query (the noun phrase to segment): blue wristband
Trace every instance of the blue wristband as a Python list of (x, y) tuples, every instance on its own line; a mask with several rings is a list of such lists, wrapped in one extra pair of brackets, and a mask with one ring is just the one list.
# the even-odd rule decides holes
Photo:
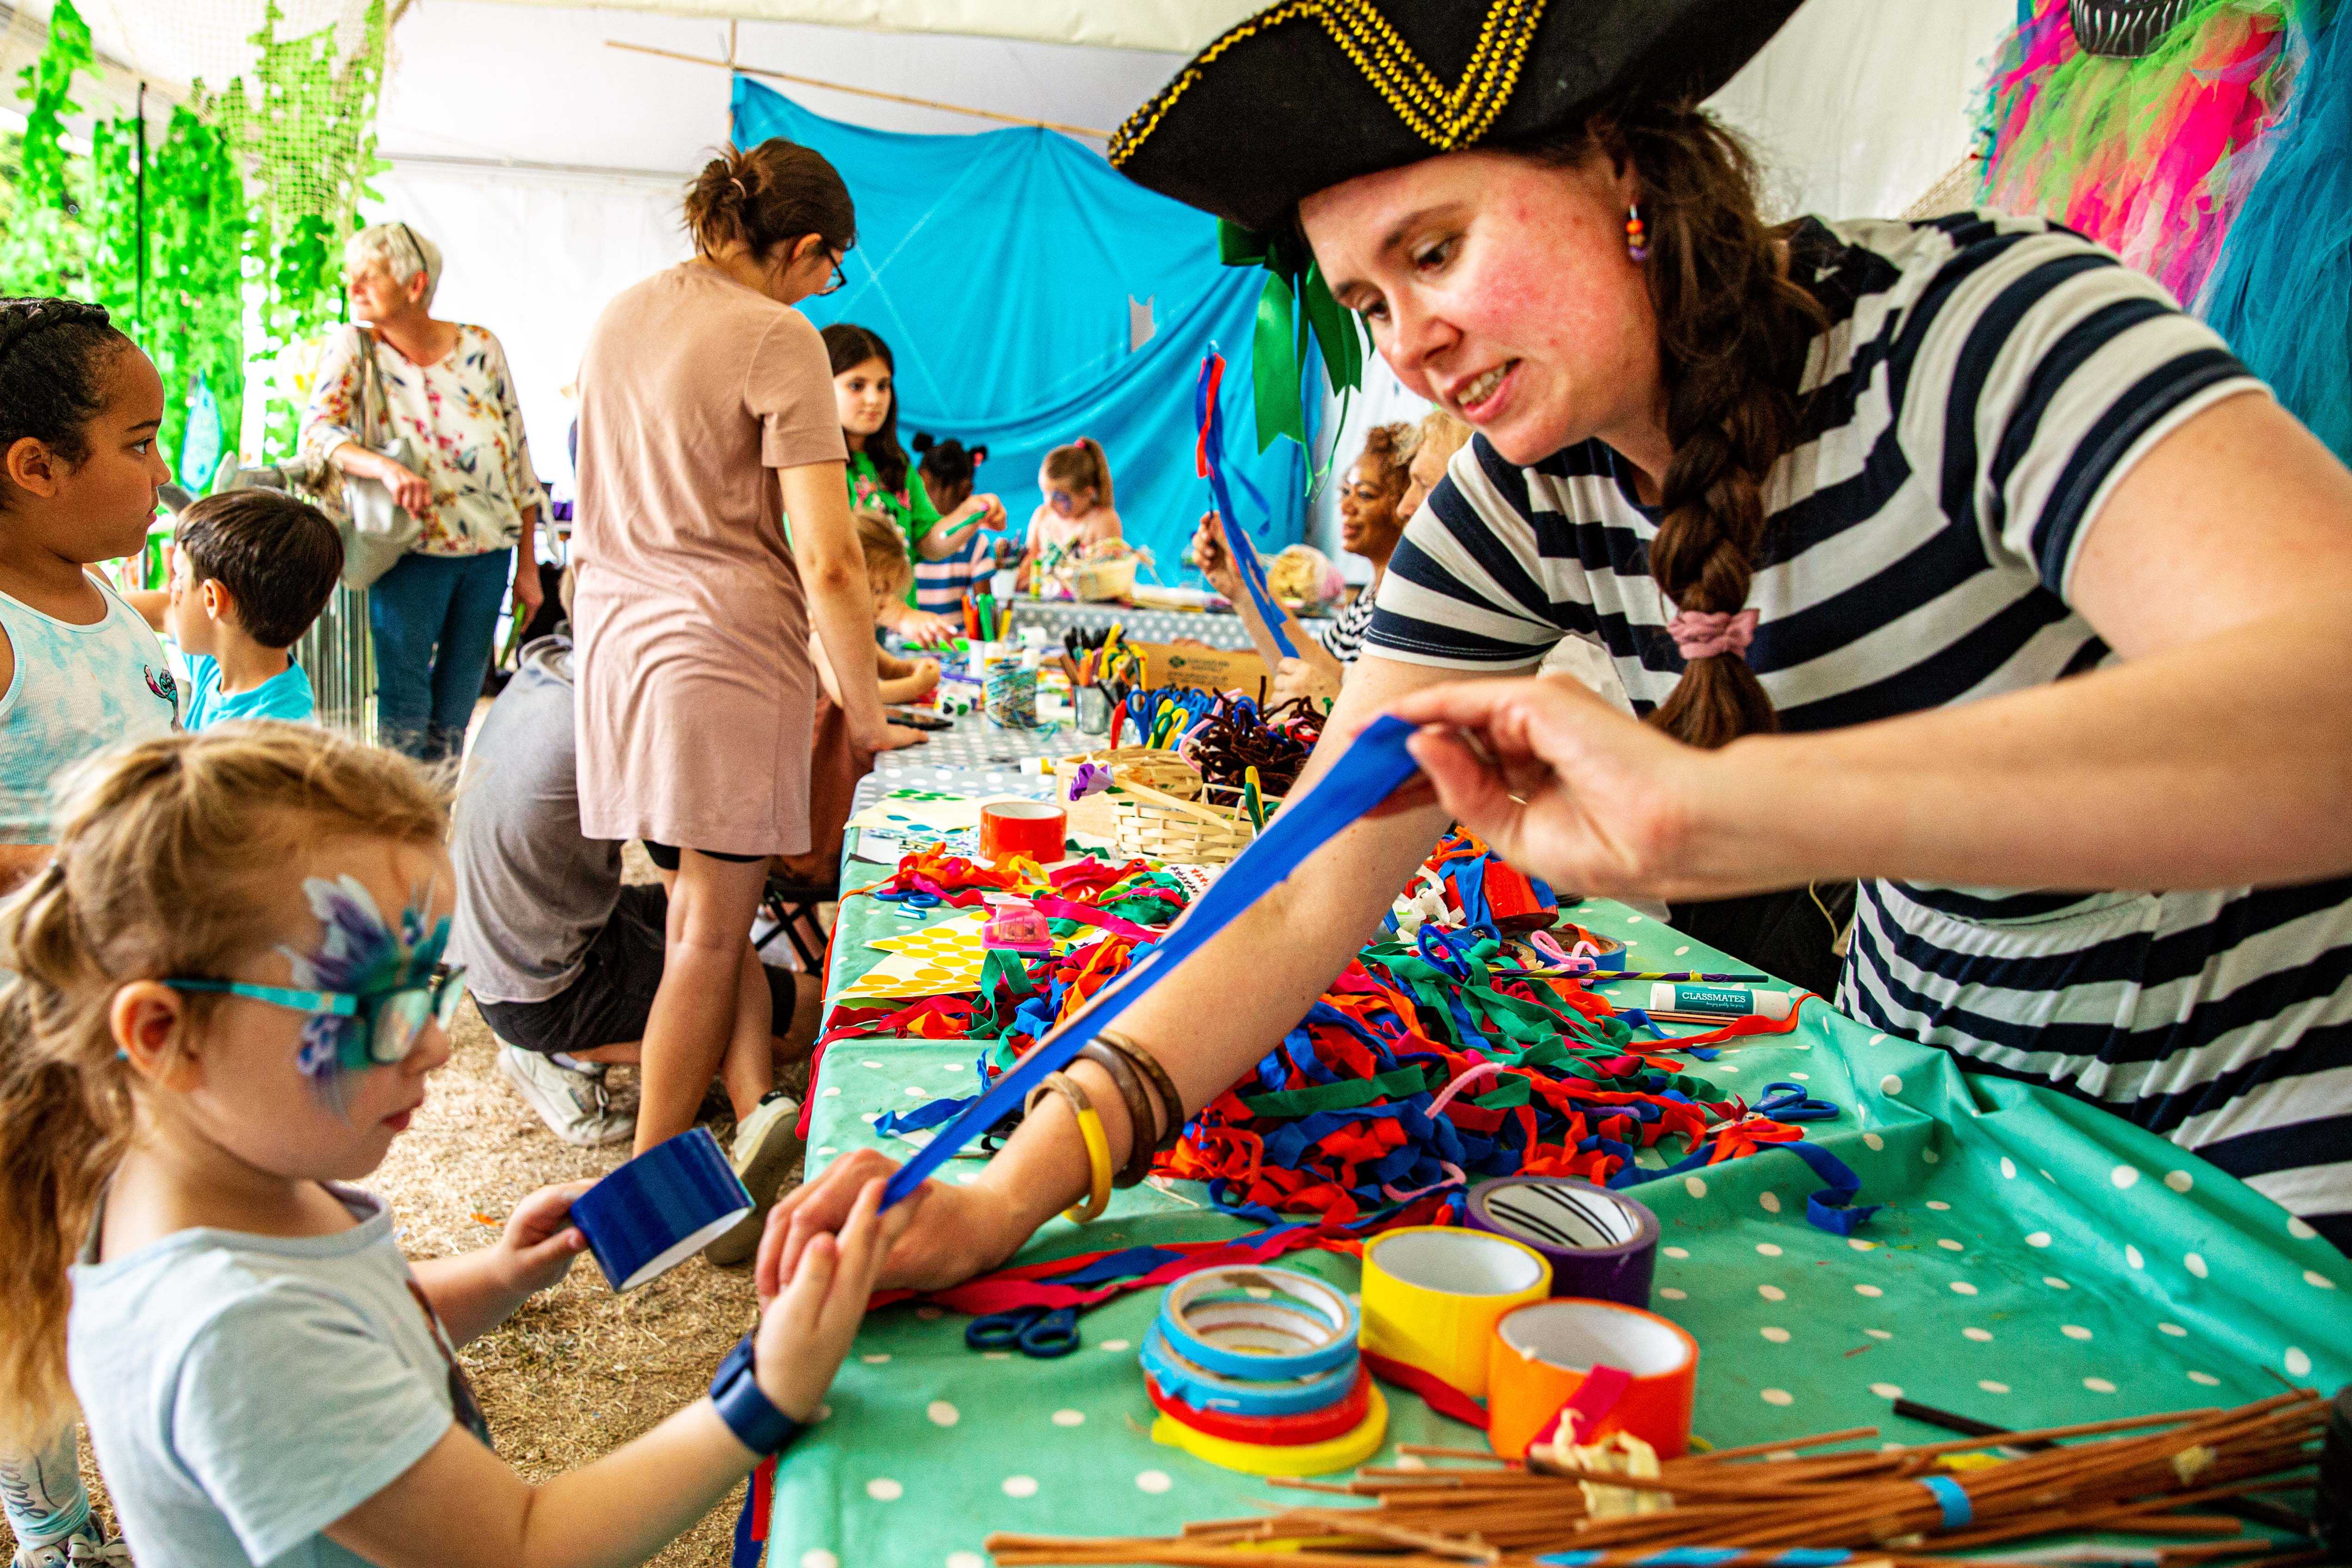
[(748, 1333), (720, 1363), (709, 1392), (721, 1418), (745, 1448), (762, 1457), (777, 1455), (788, 1448), (803, 1430), (802, 1424), (775, 1407), (760, 1388), (753, 1372), (753, 1341)]

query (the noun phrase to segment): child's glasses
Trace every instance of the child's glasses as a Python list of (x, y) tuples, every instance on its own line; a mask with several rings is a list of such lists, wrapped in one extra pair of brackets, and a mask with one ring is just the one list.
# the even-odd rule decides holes
[(318, 1017), (351, 1020), (341, 1030), (337, 1051), (338, 1065), (348, 1070), (398, 1063), (412, 1052), (425, 1024), (429, 1020), (448, 1030), (463, 994), (464, 967), (444, 966), (428, 977), (366, 995), (283, 988), (246, 982), (203, 978), (170, 978), (163, 983), (180, 991), (234, 995)]

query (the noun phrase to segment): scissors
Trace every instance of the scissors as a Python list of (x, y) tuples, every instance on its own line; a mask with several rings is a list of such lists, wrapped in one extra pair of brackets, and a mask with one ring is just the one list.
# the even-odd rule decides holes
[(1802, 1087), (1791, 1081), (1767, 1084), (1761, 1096), (1751, 1108), (1753, 1113), (1783, 1122), (1825, 1121), (1837, 1118), (1842, 1113), (1840, 1107), (1831, 1102), (1809, 1097)]
[(942, 901), (940, 894), (913, 888), (875, 894), (877, 900), (898, 904), (898, 914), (905, 918), (919, 918), (924, 914), (938, 907)]
[(967, 1347), (983, 1350), (1018, 1350), (1023, 1355), (1036, 1359), (1051, 1359), (1069, 1354), (1081, 1345), (1076, 1310), (1070, 1307), (1053, 1309), (1034, 1305), (1009, 1309), (976, 1318), (966, 1328), (964, 1337)]

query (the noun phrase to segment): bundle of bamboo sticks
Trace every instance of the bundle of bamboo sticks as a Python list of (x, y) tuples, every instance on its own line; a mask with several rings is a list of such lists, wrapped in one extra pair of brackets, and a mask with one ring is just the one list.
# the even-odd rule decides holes
[[(1524, 1568), (1544, 1552), (1590, 1552), (1589, 1568), (1620, 1568), (1667, 1549), (1702, 1547), (1738, 1551), (1712, 1568), (1760, 1568), (1789, 1549), (1851, 1548), (1890, 1568), (1952, 1568), (1946, 1556), (2055, 1534), (2097, 1530), (2160, 1538), (2165, 1568), (2232, 1556), (2270, 1568), (2321, 1559), (2296, 1548), (2282, 1554), (2266, 1537), (2243, 1537), (2239, 1518), (2196, 1509), (2253, 1493), (2308, 1489), (2328, 1408), (2316, 1394), (2298, 1389), (2231, 1410), (2203, 1409), (1895, 1448), (1811, 1453), (1878, 1435), (1869, 1427), (1669, 1459), (1653, 1479), (1552, 1466), (1539, 1472), (1469, 1449), (1400, 1447), (1407, 1464), (1365, 1468), (1348, 1484), (1273, 1480), (1270, 1485), (1349, 1498), (1349, 1505), (1297, 1506), (1256, 1518), (1193, 1523), (1178, 1538), (1059, 1538), (996, 1533), (986, 1543), (1001, 1568), (1074, 1564), (1161, 1564), (1188, 1568), (1455, 1568), (1464, 1562)], [(1647, 1512), (1596, 1515), (1588, 1510), (1586, 1483), (1668, 1494), (1672, 1507)], [(2055, 1446), (1988, 1465), (1954, 1466), (1955, 1455), (2047, 1440)], [(1968, 1494), (1968, 1521), (1948, 1528), (1946, 1500), (1921, 1478), (1947, 1478)], [(1477, 1461), (1438, 1468), (1430, 1459)], [(1969, 1568), (1997, 1568), (1980, 1556)]]

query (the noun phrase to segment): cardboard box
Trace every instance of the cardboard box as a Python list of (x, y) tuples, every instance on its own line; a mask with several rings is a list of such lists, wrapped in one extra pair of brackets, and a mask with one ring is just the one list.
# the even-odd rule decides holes
[(1171, 685), (1217, 691), (1237, 689), (1255, 696), (1262, 680), (1271, 685), (1271, 673), (1255, 650), (1233, 651), (1152, 643), (1132, 644), (1145, 655), (1147, 684), (1155, 686)]

